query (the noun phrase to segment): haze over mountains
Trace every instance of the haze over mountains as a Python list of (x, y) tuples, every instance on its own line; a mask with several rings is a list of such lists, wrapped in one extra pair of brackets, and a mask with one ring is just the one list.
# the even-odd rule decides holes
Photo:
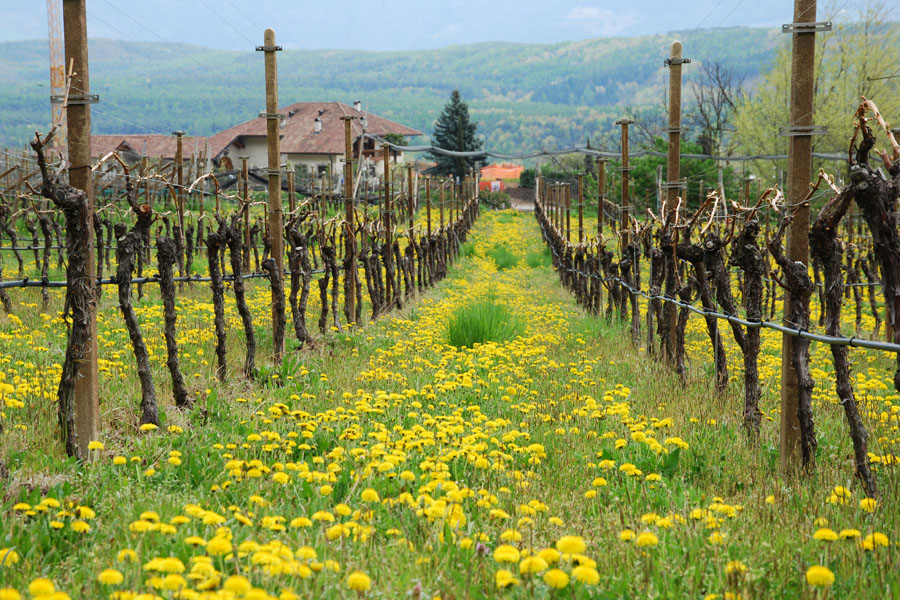
[[(459, 88), (486, 139), (486, 147), (510, 153), (534, 147), (560, 147), (584, 143), (586, 138), (608, 130), (628, 107), (659, 106), (666, 73), (663, 63), (673, 39), (680, 39), (693, 63), (685, 68), (686, 77), (694, 77), (703, 61), (717, 61), (730, 65), (751, 81), (767, 69), (777, 49), (789, 40), (776, 29), (739, 27), (631, 37), (607, 38), (552, 44), (480, 43), (419, 51), (385, 52), (338, 50), (286, 50), (278, 54), (280, 104), (317, 100), (362, 101), (365, 109), (428, 133), (453, 88)], [(262, 53), (212, 49), (178, 44), (91, 39), (91, 91), (102, 96), (92, 115), (94, 133), (167, 133), (179, 128), (193, 135), (208, 135), (256, 116), (265, 107)], [(49, 121), (47, 41), (0, 42), (0, 145), (23, 145), (36, 129), (47, 130)]]
[[(494, 41), (548, 43), (597, 37), (642, 35), (677, 30), (738, 26), (777, 27), (792, 20), (792, 4), (779, 0), (756, 0), (750, 3), (733, 0), (694, 0), (688, 4), (662, 0), (634, 0), (616, 5), (598, 0), (493, 0), (484, 3), (471, 0), (424, 1), (420, 0), (330, 0), (326, 2), (287, 2), (280, 0), (156, 0), (92, 0), (87, 3), (88, 30), (91, 37), (153, 42), (188, 43), (214, 48), (245, 51), (260, 43), (264, 27), (276, 27), (278, 42), (286, 48), (301, 49), (337, 48), (388, 51), (441, 48), (448, 45)], [(42, 37), (47, 31), (45, 3), (5, 1), (0, 22), (0, 43)], [(841, 0), (840, 20), (851, 20), (864, 0)]]

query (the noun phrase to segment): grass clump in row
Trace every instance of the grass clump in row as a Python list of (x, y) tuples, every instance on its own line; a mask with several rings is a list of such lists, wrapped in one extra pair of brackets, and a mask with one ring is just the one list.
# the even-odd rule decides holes
[(459, 348), (468, 347), (489, 342), (502, 343), (513, 339), (523, 332), (523, 324), (510, 310), (506, 305), (499, 302), (494, 294), (490, 293), (487, 297), (470, 304), (459, 307), (452, 314), (447, 326), (447, 339), (450, 345)]
[(492, 259), (497, 266), (498, 270), (504, 270), (512, 268), (518, 265), (520, 258), (515, 254), (504, 244), (496, 244), (486, 253), (488, 257)]
[(549, 267), (552, 262), (549, 247), (545, 246), (542, 250), (529, 252), (526, 256), (526, 264), (531, 268)]

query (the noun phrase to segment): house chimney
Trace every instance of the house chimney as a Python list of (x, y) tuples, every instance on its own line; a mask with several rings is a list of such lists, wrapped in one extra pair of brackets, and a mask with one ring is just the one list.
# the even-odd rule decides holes
[(322, 130), (322, 122), (320, 118), (316, 117), (314, 121), (314, 133), (319, 134)]
[(356, 100), (353, 104), (353, 106), (356, 111), (361, 112), (361, 100)]

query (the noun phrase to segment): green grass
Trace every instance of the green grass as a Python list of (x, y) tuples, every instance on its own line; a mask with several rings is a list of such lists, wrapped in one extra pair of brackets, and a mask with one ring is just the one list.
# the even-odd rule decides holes
[(461, 250), (462, 256), (467, 257), (471, 257), (475, 256), (476, 252), (475, 243), (473, 242), (466, 242), (461, 245)]
[(487, 297), (472, 303), (460, 307), (453, 312), (447, 326), (447, 338), (450, 344), (458, 348), (470, 348), (478, 344), (489, 342), (502, 343), (510, 340), (521, 334), (523, 330), (523, 325), (510, 310), (507, 306), (499, 302), (492, 292)]
[(532, 269), (545, 267), (549, 267), (552, 261), (549, 247), (545, 247), (544, 249), (537, 251), (531, 251), (526, 256), (526, 264)]
[(505, 270), (515, 267), (520, 262), (520, 257), (512, 252), (506, 244), (496, 244), (486, 253), (488, 257), (492, 259), (497, 266), (498, 270)]
[[(468, 239), (480, 251), (502, 244), (533, 268), (498, 271), (483, 259), (462, 258), (436, 288), (360, 329), (318, 335), (316, 293), (308, 317), (316, 343), (299, 351), (290, 346), (284, 362), (271, 363), (271, 336), (262, 338), (257, 360), (263, 377), (248, 382), (237, 375), (245, 347), (231, 293), (227, 298), (229, 379), (215, 382), (208, 287), (186, 285), (178, 305), (183, 365), (195, 405), (188, 411), (174, 409), (161, 344), (161, 313), (155, 286), (137, 306), (152, 353), (153, 374), (166, 425), (156, 432), (137, 431), (137, 380), (127, 336), (121, 327), (113, 292), (101, 298), (102, 448), (84, 465), (63, 458), (55, 433), (55, 406), (38, 392), (55, 393), (49, 373), (60, 359), (65, 324), (40, 317), (38, 291), (12, 289), (17, 318), (0, 315), (1, 393), (11, 384), (25, 407), (4, 406), (0, 456), (10, 475), (0, 474), (0, 548), (15, 548), (21, 561), (0, 571), (0, 587), (14, 587), (25, 599), (30, 581), (44, 575), (73, 598), (108, 598), (112, 589), (174, 597), (170, 591), (154, 589), (145, 564), (158, 557), (176, 557), (191, 569), (208, 550), (185, 541), (192, 535), (210, 541), (219, 533), (232, 535), (234, 544), (267, 545), (267, 550), (210, 558), (222, 579), (239, 573), (275, 598), (288, 588), (306, 598), (353, 598), (345, 583), (349, 573), (361, 569), (373, 579), (367, 598), (407, 598), (418, 585), (424, 597), (525, 600), (531, 598), (697, 598), (729, 592), (739, 598), (898, 598), (897, 544), (900, 539), (897, 466), (880, 465), (878, 510), (870, 514), (858, 508), (863, 491), (853, 477), (850, 444), (824, 351), (813, 348), (817, 390), (814, 405), (819, 443), (817, 470), (803, 478), (783, 479), (778, 463), (777, 336), (764, 336), (762, 436), (755, 444), (741, 432), (741, 366), (732, 341), (727, 345), (731, 380), (726, 394), (714, 395), (708, 372), (709, 345), (701, 317), (689, 320), (686, 383), (630, 340), (629, 323), (584, 315), (541, 257), (548, 257), (533, 219), (490, 212), (482, 216)], [(582, 535), (602, 577), (595, 587), (572, 580), (566, 589), (551, 591), (540, 576), (521, 576), (517, 564), (496, 563), (491, 551), (506, 542), (522, 550), (552, 547), (564, 535)], [(877, 385), (893, 376), (891, 359), (853, 348), (854, 378), (874, 455), (898, 454), (894, 390)], [(320, 561), (337, 560), (341, 573), (325, 568), (308, 578), (267, 568), (273, 543), (315, 548)], [(98, 513), (85, 534), (72, 530), (73, 517), (52, 511), (29, 515), (11, 507), (19, 501), (35, 506), (48, 496), (93, 508)], [(172, 532), (131, 530), (144, 511), (155, 511), (166, 524), (188, 511), (193, 504), (226, 518), (224, 525), (193, 517)], [(814, 540), (819, 518), (836, 531), (851, 528), (888, 535), (891, 546), (866, 551), (853, 540)], [(447, 345), (449, 324), (458, 318), (462, 328), (490, 339), (488, 323), (507, 320), (499, 335), (509, 341), (461, 347)], [(335, 509), (340, 502), (355, 512), (335, 517), (349, 529), (337, 539), (329, 539), (330, 522), (291, 528), (291, 520)], [(264, 281), (247, 281), (255, 325), (265, 330), (270, 318), (270, 293)], [(825, 595), (807, 586), (804, 573), (810, 565), (828, 565), (837, 578)], [(623, 530), (656, 534), (659, 544), (642, 548), (618, 538)], [(454, 525), (429, 509), (455, 506), (461, 507), (467, 521)], [(125, 582), (111, 588), (96, 581), (107, 567), (123, 571)], [(498, 569), (509, 569), (521, 582), (502, 592), (494, 584)], [(827, 502), (834, 485), (847, 486), (854, 494), (845, 506)], [(116, 554), (127, 547), (137, 551), (137, 563), (118, 562)], [(263, 519), (283, 517), (286, 530), (268, 529)], [(63, 292), (51, 290), (53, 314), (62, 309)], [(472, 543), (483, 533), (488, 555), (478, 555)], [(745, 574), (727, 573), (730, 560), (746, 564)], [(366, 487), (378, 492), (381, 503), (362, 500)], [(265, 466), (261, 477), (248, 474), (251, 460)], [(553, 566), (572, 574), (572, 564), (565, 558)], [(723, 535), (721, 546), (708, 541), (713, 530)], [(169, 463), (172, 450), (181, 452), (181, 465)], [(273, 479), (279, 471), (290, 476), (285, 484)], [(117, 454), (128, 458), (127, 465), (114, 465)], [(643, 473), (621, 471), (627, 463)], [(677, 436), (685, 448), (666, 442)], [(533, 500), (544, 506), (530, 513)]]

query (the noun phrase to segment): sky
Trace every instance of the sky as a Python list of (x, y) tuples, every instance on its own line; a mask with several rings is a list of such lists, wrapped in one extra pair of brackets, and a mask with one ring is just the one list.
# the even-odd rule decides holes
[[(632, 0), (628, 2), (577, 0), (305, 0), (87, 0), (89, 36), (124, 40), (187, 43), (222, 49), (248, 50), (262, 42), (262, 30), (274, 26), (278, 43), (286, 48), (309, 49), (357, 49), (381, 51), (425, 49), (487, 41), (550, 43), (601, 37), (628, 36), (740, 25), (774, 27), (792, 21), (793, 2), (786, 0)], [(0, 41), (47, 38), (46, 3), (41, 0), (0, 0)], [(834, 14), (836, 19), (850, 20), (871, 0), (832, 0), (820, 3), (820, 17)], [(900, 0), (882, 0), (888, 15), (900, 15)]]

